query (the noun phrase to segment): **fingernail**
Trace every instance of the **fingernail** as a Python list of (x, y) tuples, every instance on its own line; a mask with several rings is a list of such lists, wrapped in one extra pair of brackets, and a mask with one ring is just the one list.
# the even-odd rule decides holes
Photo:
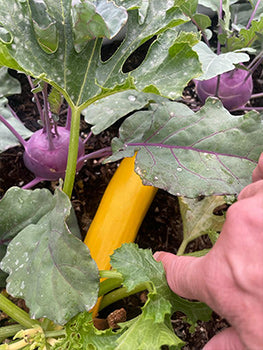
[(156, 251), (153, 255), (153, 256), (156, 261), (160, 261), (159, 260), (158, 258), (162, 255), (162, 252), (160, 251)]

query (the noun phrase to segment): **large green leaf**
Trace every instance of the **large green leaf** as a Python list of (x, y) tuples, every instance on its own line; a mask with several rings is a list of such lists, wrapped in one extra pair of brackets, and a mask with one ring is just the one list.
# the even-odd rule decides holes
[[(194, 76), (200, 75), (200, 66), (194, 52), (189, 47), (189, 43), (184, 45), (180, 42), (180, 47), (174, 47), (176, 38), (164, 33), (167, 29), (175, 27), (187, 21), (179, 7), (174, 7), (171, 1), (163, 1), (155, 0), (147, 2), (129, 2), (130, 5), (137, 3), (137, 10), (134, 5), (129, 11), (126, 37), (117, 51), (110, 59), (105, 62), (100, 61), (101, 38), (88, 41), (85, 47), (79, 52), (75, 51), (73, 24), (71, 0), (62, 0), (58, 3), (51, 0), (44, 0), (40, 2), (32, 0), (23, 1), (15, 0), (10, 0), (7, 7), (5, 0), (0, 0), (0, 22), (10, 34), (10, 43), (1, 43), (0, 58), (0, 64), (24, 71), (25, 73), (42, 79), (57, 87), (64, 95), (70, 103), (82, 109), (92, 101), (117, 91), (135, 87), (142, 90), (146, 88), (151, 89), (156, 85), (155, 92), (167, 94), (167, 86), (165, 76), (171, 87), (170, 76), (181, 78), (176, 71), (181, 72), (181, 66), (191, 64), (191, 72), (183, 74), (180, 91), (176, 90), (178, 82), (173, 90), (173, 97), (181, 94), (182, 86)], [(165, 36), (159, 38), (148, 53), (147, 61), (140, 72), (136, 70), (129, 74), (122, 71), (123, 65), (128, 57), (144, 42), (150, 38), (161, 33)], [(33, 24), (37, 23), (39, 28), (47, 28), (48, 20), (55, 29), (55, 34), (50, 34), (52, 43), (48, 43), (44, 34), (44, 39), (36, 30)], [(37, 12), (37, 21), (33, 17), (32, 7), (41, 6), (47, 10)], [(180, 48), (186, 50), (187, 56), (177, 54)], [(43, 45), (52, 47), (48, 53)], [(169, 45), (173, 47), (168, 54)], [(156, 56), (157, 47), (159, 47), (158, 56)], [(146, 77), (140, 75), (146, 71)], [(103, 0), (96, 2), (101, 5)], [(97, 28), (96, 20), (93, 25)], [(177, 63), (176, 57), (180, 58)]]
[(137, 112), (125, 120), (120, 129), (120, 137), (113, 139), (112, 145), (114, 153), (108, 160), (116, 160), (126, 156), (132, 156), (137, 151), (135, 170), (142, 179), (144, 183), (164, 189), (173, 194), (194, 197), (201, 195), (222, 194), (234, 194), (239, 193), (241, 189), (251, 182), (251, 174), (256, 165), (263, 146), (262, 137), (262, 127), (261, 116), (255, 112), (248, 113), (243, 116), (233, 116), (223, 107), (220, 101), (214, 98), (209, 98), (204, 106), (199, 111), (195, 113), (182, 103), (169, 102), (158, 105), (152, 105), (150, 110)]
[(40, 190), (30, 191), (12, 187), (5, 195), (0, 203), (1, 223), (0, 231), (2, 239), (13, 238), (8, 246), (6, 254), (1, 263), (1, 268), (10, 275), (7, 279), (7, 290), (12, 296), (24, 298), (29, 308), (32, 318), (46, 317), (62, 325), (80, 311), (89, 310), (95, 303), (97, 299), (99, 279), (97, 267), (91, 257), (88, 249), (84, 243), (71, 233), (76, 233), (76, 222), (73, 217), (71, 204), (66, 194), (58, 187), (54, 195), (46, 190)]
[[(198, 0), (198, 2), (199, 4), (218, 12), (219, 11), (220, 3), (218, 0)], [(226, 7), (226, 5), (234, 4), (235, 3), (239, 1), (237, 0), (223, 0), (223, 6)]]

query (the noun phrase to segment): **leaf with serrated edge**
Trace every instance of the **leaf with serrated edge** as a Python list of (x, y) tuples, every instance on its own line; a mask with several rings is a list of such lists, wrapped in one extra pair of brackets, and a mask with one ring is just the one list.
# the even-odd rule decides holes
[(131, 325), (127, 331), (120, 336), (117, 340), (118, 345), (115, 350), (160, 350), (164, 346), (174, 347), (176, 349), (180, 349), (185, 344), (174, 332), (171, 326), (166, 322), (155, 323), (150, 319), (145, 319), (142, 317), (138, 317), (138, 320)]
[(92, 320), (92, 313), (82, 312), (77, 315), (71, 320), (67, 324), (65, 328), (66, 336), (60, 339), (52, 348), (52, 350), (60, 350), (83, 349), (106, 350), (116, 350), (117, 345), (116, 341), (120, 335), (124, 330), (118, 330), (114, 331), (111, 329), (101, 331), (96, 328), (95, 327)]
[[(182, 197), (179, 197), (180, 212), (181, 214), (183, 225), (183, 241), (180, 247), (186, 247), (188, 243), (197, 238), (207, 233), (211, 230), (216, 231), (221, 231), (222, 226), (225, 220), (224, 216), (213, 215), (213, 210), (217, 207), (225, 203), (223, 196), (210, 196), (204, 198), (201, 200)], [(180, 251), (180, 254), (184, 253)]]
[(162, 263), (155, 261), (150, 250), (139, 249), (137, 245), (133, 244), (125, 244), (115, 251), (111, 259), (114, 269), (121, 273), (124, 279), (124, 284), (127, 288), (131, 289), (143, 283), (148, 282), (149, 290), (147, 302), (142, 309), (142, 313), (137, 317), (126, 322), (119, 323), (120, 329), (114, 332), (110, 329), (102, 331), (96, 329), (93, 324), (91, 315), (86, 313), (82, 313), (73, 318), (66, 326), (66, 337), (58, 342), (55, 346), (54, 350), (65, 350), (72, 349), (80, 345), (80, 349), (109, 350), (159, 350), (163, 345), (167, 345), (172, 349), (180, 349), (184, 344), (182, 340), (177, 337), (173, 330), (170, 319), (171, 314), (176, 311), (180, 311), (184, 313), (191, 324), (195, 324), (198, 319), (206, 321), (210, 318), (211, 311), (205, 304), (198, 302), (191, 302), (181, 298), (174, 294), (169, 288), (166, 279)]
[[(20, 230), (9, 244), (6, 254), (1, 263), (1, 268), (10, 275), (7, 279), (7, 290), (11, 295), (25, 299), (32, 318), (46, 317), (59, 324), (64, 324), (78, 312), (92, 308), (97, 299), (99, 279), (97, 267), (91, 257), (87, 246), (71, 233), (67, 224), (71, 211), (71, 204), (66, 194), (58, 187), (54, 195), (47, 195), (47, 191), (29, 191), (16, 188), (9, 192), (12, 198), (17, 198), (19, 207), (19, 216)], [(21, 223), (23, 210), (28, 219)], [(39, 203), (46, 206), (47, 212), (41, 210)], [(31, 220), (29, 209), (31, 204), (31, 216), (35, 218)], [(43, 203), (42, 193), (47, 197)], [(14, 191), (19, 196), (13, 197)], [(5, 208), (7, 202), (2, 205)], [(39, 209), (35, 217), (37, 207)], [(14, 219), (13, 224), (16, 218), (14, 213)]]
[(122, 274), (124, 280), (123, 285), (129, 290), (133, 289), (141, 283), (147, 283), (149, 292), (147, 301), (143, 307), (141, 317), (144, 319), (150, 319), (154, 322), (164, 322), (167, 316), (176, 311), (181, 311), (184, 313), (195, 322), (199, 317), (207, 319), (208, 315), (208, 308), (201, 303), (193, 303), (183, 299), (174, 294), (170, 289), (167, 283), (163, 267), (161, 263), (155, 261), (150, 250), (138, 248), (136, 244), (124, 244), (119, 248), (117, 249), (111, 257), (111, 263), (112, 267)]
[(151, 105), (151, 110), (137, 112), (125, 120), (120, 129), (120, 138), (113, 138), (112, 145), (114, 153), (109, 161), (119, 159), (126, 156), (130, 157), (137, 151), (135, 166), (135, 171), (142, 179), (145, 184), (161, 188), (173, 194), (194, 198), (200, 195), (225, 194), (237, 194), (250, 182), (252, 172), (262, 151), (262, 124), (260, 115), (255, 112), (250, 112), (242, 116), (233, 116), (223, 107), (221, 102), (214, 98), (208, 98), (205, 105), (196, 114), (183, 104), (171, 102), (159, 105)]
[[(11, 35), (13, 39), (12, 43), (4, 47), (1, 54), (0, 50), (0, 64), (15, 68), (20, 65), (22, 70), (27, 74), (44, 80), (59, 89), (71, 105), (83, 109), (91, 102), (115, 92), (135, 88), (134, 81), (138, 78), (134, 72), (134, 79), (131, 74), (123, 73), (122, 68), (127, 58), (144, 42), (150, 38), (163, 32), (168, 29), (179, 25), (189, 20), (183, 14), (180, 8), (176, 7), (169, 11), (172, 5), (171, 1), (164, 1), (154, 0), (149, 2), (149, 6), (144, 9), (143, 14), (144, 18), (143, 23), (139, 24), (138, 10), (134, 9), (129, 12), (126, 36), (120, 47), (110, 59), (105, 62), (100, 61), (101, 39), (95, 39), (88, 42), (81, 52), (76, 52), (74, 45), (74, 37), (72, 23), (71, 0), (62, 0), (58, 3), (51, 0), (43, 0), (48, 12), (50, 20), (55, 25), (58, 38), (58, 45), (55, 52), (47, 53), (38, 42), (36, 34), (33, 27), (29, 3), (16, 0), (10, 0), (7, 7), (4, 0), (0, 0), (0, 23)], [(164, 81), (161, 86), (157, 80), (159, 93), (166, 93)], [(169, 77), (171, 73), (171, 66), (166, 72), (163, 62), (161, 72)], [(152, 85), (156, 83), (155, 79), (160, 77), (155, 75), (149, 76)], [(154, 54), (150, 50), (147, 57), (154, 61)], [(200, 75), (200, 67), (197, 63), (197, 70), (195, 76)], [(154, 65), (152, 69), (153, 74), (158, 66)], [(138, 88), (142, 89), (146, 87), (141, 84)], [(149, 86), (149, 81), (144, 85)], [(180, 63), (178, 69), (182, 68)], [(176, 95), (180, 94), (177, 90)]]
[(242, 28), (239, 32), (238, 36), (232, 36), (227, 39), (227, 43), (226, 43), (228, 50), (237, 50), (241, 49), (245, 47), (251, 47), (255, 41), (261, 41), (260, 33), (262, 36), (263, 32), (263, 16), (260, 20), (256, 21), (252, 21), (251, 25), (249, 29)]

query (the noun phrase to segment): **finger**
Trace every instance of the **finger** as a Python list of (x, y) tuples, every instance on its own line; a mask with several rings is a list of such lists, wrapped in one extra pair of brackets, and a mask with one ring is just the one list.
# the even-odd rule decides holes
[(252, 174), (252, 180), (253, 182), (263, 179), (263, 153), (261, 153), (258, 163), (258, 164), (254, 170)]
[(207, 343), (203, 349), (204, 350), (213, 350), (217, 349), (232, 350), (245, 350), (245, 348), (242, 344), (234, 328), (231, 327), (224, 330), (216, 335)]
[(205, 301), (207, 297), (204, 278), (205, 274), (202, 272), (204, 271), (203, 266), (202, 259), (204, 258), (199, 258), (187, 256), (177, 256), (173, 254), (164, 252), (156, 252), (153, 257), (158, 261), (162, 261), (166, 274), (167, 281), (171, 289), (177, 294), (183, 297), (190, 299), (195, 299), (201, 301)]
[(260, 198), (263, 194), (263, 180), (260, 180), (250, 184), (243, 189), (240, 193), (238, 197), (238, 201), (239, 200), (251, 197), (256, 195), (259, 194)]

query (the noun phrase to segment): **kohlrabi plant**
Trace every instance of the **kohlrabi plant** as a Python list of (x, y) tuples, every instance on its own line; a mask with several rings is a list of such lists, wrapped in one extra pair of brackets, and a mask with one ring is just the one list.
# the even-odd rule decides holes
[[(242, 51), (252, 46), (242, 40), (247, 35), (257, 39), (263, 22), (253, 13), (251, 23), (245, 34), (241, 30), (235, 37), (225, 36), (226, 28), (220, 35), (221, 46), (223, 40), (234, 48), (218, 55), (200, 41), (202, 33), (207, 40), (208, 17), (197, 13), (198, 0), (183, 1), (99, 0), (94, 1), (82, 0), (8, 0), (0, 0), (0, 63), (5, 69), (10, 68), (23, 73), (28, 77), (39, 113), (41, 128), (33, 134), (23, 127), (15, 113), (9, 108), (6, 99), (1, 100), (0, 132), (5, 135), (0, 142), (3, 150), (13, 145), (15, 136), (24, 147), (24, 163), (37, 177), (22, 188), (12, 187), (6, 192), (0, 203), (0, 229), (1, 283), (10, 295), (24, 299), (30, 310), (29, 314), (16, 307), (4, 294), (0, 294), (0, 308), (19, 324), (0, 330), (0, 339), (15, 335), (14, 343), (1, 345), (0, 349), (97, 349), (121, 350), (148, 349), (159, 350), (163, 345), (180, 350), (184, 343), (173, 331), (170, 318), (174, 311), (182, 311), (193, 328), (198, 319), (207, 320), (212, 311), (203, 304), (184, 300), (172, 293), (167, 284), (162, 265), (154, 260), (150, 250), (143, 250), (132, 244), (125, 244), (111, 255), (111, 270), (99, 269), (86, 245), (82, 242), (79, 229), (70, 200), (76, 173), (88, 158), (108, 155), (107, 162), (135, 157), (134, 169), (144, 184), (163, 189), (174, 195), (194, 198), (216, 194), (236, 194), (250, 182), (251, 175), (262, 149), (262, 118), (255, 110), (234, 117), (216, 97), (209, 97), (198, 111), (193, 110), (182, 102), (182, 91), (192, 79), (209, 79), (237, 68), (249, 74), (242, 64), (250, 60), (249, 54)], [(222, 204), (222, 197), (210, 197), (199, 204), (193, 199), (180, 198), (180, 209), (185, 218), (188, 213), (210, 213), (183, 223), (184, 237), (178, 253), (184, 255), (186, 245), (195, 238), (207, 233), (213, 244), (222, 225), (223, 219), (214, 217), (212, 207)], [(100, 310), (122, 298), (146, 290), (148, 294), (140, 315), (119, 325), (117, 330), (100, 331), (94, 327), (92, 310)], [(84, 140), (80, 139), (80, 121), (81, 113), (91, 128), (91, 133), (98, 134), (124, 117), (118, 136), (113, 139), (111, 146), (89, 154), (83, 152), (91, 134)], [(106, 207), (95, 227), (103, 226), (114, 242), (120, 242), (114, 222), (107, 226), (104, 221), (110, 217), (112, 207), (115, 211), (112, 220), (132, 224), (131, 211), (141, 218), (145, 213), (138, 213), (137, 201), (127, 213), (118, 210), (118, 202), (110, 205), (115, 195), (106, 191)], [(112, 39), (125, 26), (124, 37), (111, 57), (102, 60), (103, 38)], [(118, 198), (125, 197), (122, 185), (131, 173), (138, 179), (132, 168), (121, 167), (121, 177), (113, 183), (114, 192), (120, 191)], [(127, 70), (127, 60), (146, 42), (148, 46), (145, 56), (133, 69)], [(55, 180), (62, 178), (54, 194), (46, 189), (26, 189), (44, 179)], [(62, 102), (67, 109), (67, 120), (64, 126), (58, 125), (59, 107)], [(230, 8), (220, 2), (219, 14), (225, 11), (224, 22), (230, 14)], [(99, 247), (101, 237), (94, 232), (94, 246)], [(257, 65), (261, 59), (259, 54), (254, 61)], [(152, 190), (148, 198), (152, 199), (156, 191)], [(193, 26), (190, 22), (196, 23), (199, 31)], [(220, 90), (217, 83), (215, 96)], [(130, 198), (135, 192), (128, 190)]]
[[(230, 111), (244, 109), (246, 105), (254, 95), (252, 97), (253, 89), (253, 83), (252, 74), (262, 62), (262, 47), (258, 46), (262, 39), (263, 25), (263, 18), (260, 16), (262, 7), (261, 0), (250, 2), (247, 6), (247, 22), (244, 26), (244, 18), (239, 15), (241, 5), (236, 1), (231, 1), (231, 6), (227, 3), (220, 0), (217, 5), (211, 3), (211, 7), (217, 14), (217, 30), (212, 33), (208, 28), (211, 24), (210, 19), (203, 14), (197, 14), (191, 15), (192, 20), (202, 33), (203, 41), (196, 45), (196, 49), (203, 64), (204, 74), (195, 80), (197, 94), (203, 104), (209, 95), (220, 99), (225, 107)], [(240, 63), (248, 61), (248, 56), (243, 55), (245, 51), (254, 55), (254, 60), (247, 66)], [(231, 67), (230, 57), (233, 58), (237, 55), (232, 63), (236, 65)], [(201, 1), (206, 7), (209, 3)]]

